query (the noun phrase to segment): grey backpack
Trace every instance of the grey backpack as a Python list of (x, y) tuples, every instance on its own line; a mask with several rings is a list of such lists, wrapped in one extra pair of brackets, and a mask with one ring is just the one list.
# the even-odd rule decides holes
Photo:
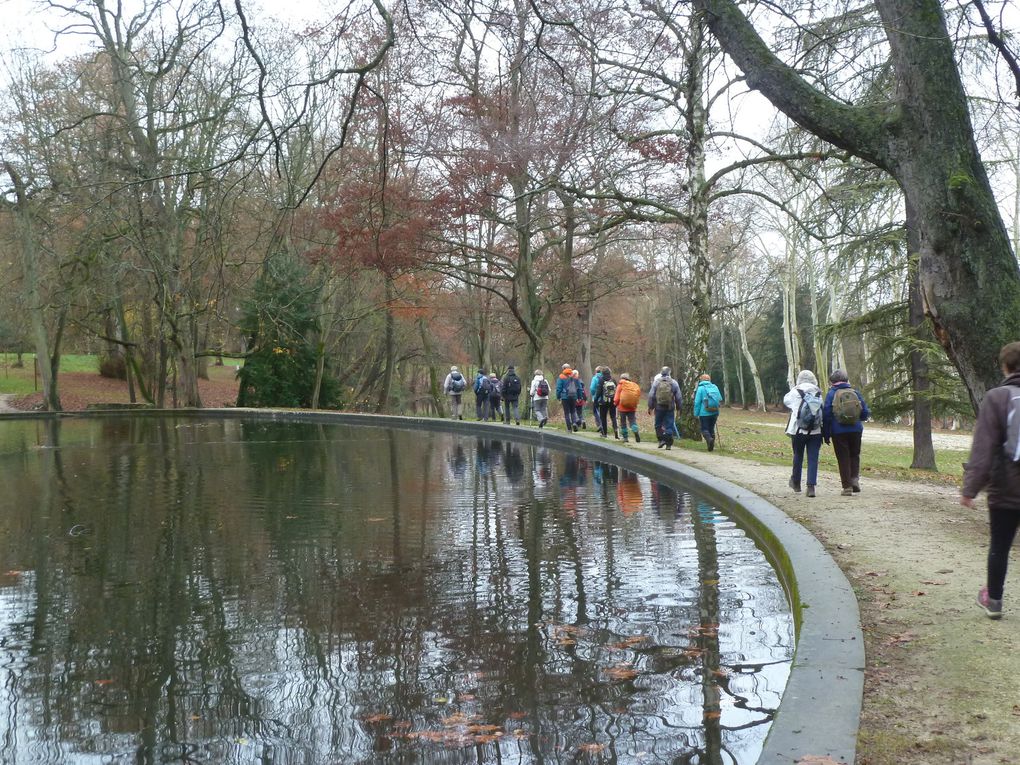
[(1007, 408), (1006, 431), (1006, 437), (1003, 445), (1007, 458), (1014, 462), (1020, 462), (1020, 386), (1009, 386), (1011, 393)]

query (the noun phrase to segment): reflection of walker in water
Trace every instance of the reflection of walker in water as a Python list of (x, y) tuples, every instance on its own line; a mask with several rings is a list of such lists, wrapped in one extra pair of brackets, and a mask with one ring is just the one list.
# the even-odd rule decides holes
[(513, 443), (508, 441), (505, 445), (503, 457), (503, 462), (504, 470), (508, 480), (511, 485), (517, 485), (523, 477), (524, 473), (524, 465), (519, 446)]
[(686, 495), (669, 486), (655, 481), (651, 481), (650, 503), (652, 508), (660, 518), (681, 518), (684, 509)]
[(624, 514), (631, 514), (640, 511), (643, 505), (643, 496), (638, 474), (621, 469), (617, 487), (617, 498), (620, 509)]
[(466, 475), (467, 461), (463, 446), (458, 441), (448, 455), (448, 459), (451, 473), (454, 477), (462, 478)]

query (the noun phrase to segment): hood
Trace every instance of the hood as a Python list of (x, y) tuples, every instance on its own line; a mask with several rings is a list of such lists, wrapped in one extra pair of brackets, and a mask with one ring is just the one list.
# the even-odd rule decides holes
[(816, 387), (819, 385), (815, 374), (809, 370), (803, 370), (797, 375), (796, 385), (799, 386), (803, 384), (808, 383)]

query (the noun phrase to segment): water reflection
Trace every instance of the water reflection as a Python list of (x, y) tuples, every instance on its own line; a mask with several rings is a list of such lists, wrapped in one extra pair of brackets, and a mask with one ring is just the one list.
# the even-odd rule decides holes
[(611, 465), (536, 447), (489, 440), (350, 427), (177, 419), (114, 420), (0, 423), (0, 473), (7, 488), (0, 504), (0, 763), (111, 762), (525, 762), (529, 763), (754, 762), (787, 679), (793, 626), (781, 588), (759, 552), (738, 527), (698, 499)]

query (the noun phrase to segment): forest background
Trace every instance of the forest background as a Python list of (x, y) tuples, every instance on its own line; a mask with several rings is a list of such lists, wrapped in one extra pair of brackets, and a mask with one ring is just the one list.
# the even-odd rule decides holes
[(2, 54), (0, 280), (0, 351), (36, 354), (45, 407), (60, 410), (60, 359), (64, 353), (99, 353), (101, 374), (125, 380), (132, 399), (162, 406), (201, 406), (199, 383), (211, 364), (239, 364), (238, 403), (443, 414), (441, 385), (450, 364), (502, 373), (513, 363), (526, 382), (537, 367), (551, 377), (567, 362), (589, 379), (597, 363), (647, 383), (663, 364), (673, 366), (688, 393), (700, 372), (712, 373), (730, 403), (762, 409), (781, 398), (799, 369), (847, 369), (879, 419), (914, 422), (916, 467), (932, 465), (931, 423), (965, 423), (998, 375), (993, 351), (1020, 336), (1020, 276), (1014, 255), (1020, 235), (1020, 76), (1008, 3), (790, 2), (737, 7), (727, 0), (693, 2), (354, 0), (301, 9), (309, 18), (243, 1), (35, 2)]

